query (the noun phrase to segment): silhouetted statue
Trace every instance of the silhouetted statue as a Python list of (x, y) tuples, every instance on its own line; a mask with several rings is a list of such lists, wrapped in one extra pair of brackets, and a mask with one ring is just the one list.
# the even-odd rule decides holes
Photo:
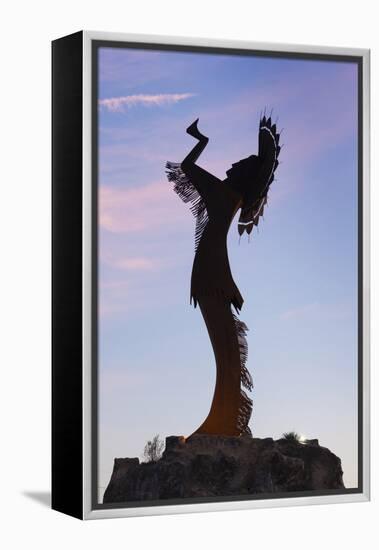
[(232, 277), (227, 252), (227, 234), (232, 221), (239, 209), (241, 209), (238, 227), (239, 234), (250, 233), (261, 217), (267, 200), (267, 192), (274, 178), (274, 172), (278, 165), (279, 145), (279, 135), (270, 118), (262, 117), (259, 126), (259, 152), (234, 164), (226, 173), (228, 177), (222, 181), (196, 164), (197, 160), (209, 141), (198, 129), (198, 119), (187, 128), (187, 133), (199, 141), (181, 164), (168, 162), (166, 166), (168, 179), (174, 183), (174, 189), (184, 202), (192, 202), (191, 210), (196, 218), (195, 253), (191, 282), (191, 302), (200, 307), (215, 354), (217, 374), (214, 394), (209, 414), (201, 425), (194, 433), (236, 436), (251, 434), (248, 425), (252, 410), (252, 401), (241, 387), (251, 390), (253, 385), (251, 376), (246, 367), (247, 354), (246, 325), (233, 314), (231, 304), (238, 314), (243, 304), (243, 298)]

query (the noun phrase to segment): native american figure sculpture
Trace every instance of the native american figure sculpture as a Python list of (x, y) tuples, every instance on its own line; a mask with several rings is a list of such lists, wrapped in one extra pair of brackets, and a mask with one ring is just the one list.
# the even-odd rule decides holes
[(270, 117), (262, 116), (259, 125), (259, 155), (252, 155), (236, 163), (226, 172), (227, 178), (222, 181), (196, 164), (197, 160), (209, 141), (198, 129), (198, 119), (187, 128), (187, 133), (199, 141), (181, 164), (168, 162), (166, 166), (168, 179), (174, 183), (174, 190), (185, 203), (191, 203), (191, 210), (196, 219), (195, 242), (195, 255), (191, 280), (191, 303), (199, 306), (207, 328), (215, 356), (217, 373), (214, 395), (208, 416), (194, 433), (232, 436), (251, 435), (249, 425), (252, 409), (252, 401), (241, 387), (251, 391), (253, 385), (252, 378), (246, 366), (247, 356), (246, 325), (233, 313), (232, 306), (238, 315), (243, 305), (243, 298), (232, 277), (227, 250), (227, 236), (231, 223), (237, 212), (241, 209), (238, 226), (240, 236), (245, 232), (249, 235), (258, 224), (267, 202), (267, 194), (277, 168), (280, 149), (280, 138)]

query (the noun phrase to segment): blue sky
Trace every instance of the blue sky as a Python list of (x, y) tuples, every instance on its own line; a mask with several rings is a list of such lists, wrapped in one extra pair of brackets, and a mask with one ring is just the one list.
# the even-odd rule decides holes
[(181, 161), (195, 142), (184, 130), (198, 116), (200, 128), (211, 140), (198, 163), (222, 179), (232, 163), (257, 152), (257, 131), (260, 112), (266, 107), (277, 118), (284, 145), (276, 180), (271, 187), (267, 210), (257, 232), (239, 243), (235, 219), (228, 237), (229, 257), (234, 278), (246, 301), (240, 317), (248, 325), (249, 369), (254, 379), (254, 409), (250, 424), (254, 437), (280, 437), (283, 432), (293, 430), (315, 439), (341, 457), (346, 487), (355, 487), (357, 482), (357, 77), (356, 65), (341, 62), (281, 59), (193, 53), (101, 48), (99, 54), (99, 199), (100, 216), (99, 253), (99, 405), (99, 495), (109, 481), (114, 457), (140, 456), (146, 440), (158, 432), (161, 436), (190, 434), (207, 416), (213, 393), (215, 378), (214, 358), (200, 311), (189, 306), (189, 289), (194, 250), (194, 220), (165, 177), (165, 160)]

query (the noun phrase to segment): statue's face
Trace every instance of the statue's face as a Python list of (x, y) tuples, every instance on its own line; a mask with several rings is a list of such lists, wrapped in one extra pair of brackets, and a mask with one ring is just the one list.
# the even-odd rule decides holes
[(232, 168), (226, 171), (226, 173), (229, 179), (234, 179), (239, 173), (241, 168), (240, 165), (242, 161), (238, 161), (240, 162), (234, 163), (232, 164)]

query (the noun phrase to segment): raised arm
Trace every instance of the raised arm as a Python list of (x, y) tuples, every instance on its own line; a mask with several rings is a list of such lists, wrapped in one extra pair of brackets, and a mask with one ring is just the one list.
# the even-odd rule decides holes
[(186, 132), (193, 137), (199, 141), (195, 146), (185, 158), (181, 164), (183, 171), (190, 170), (192, 166), (196, 162), (208, 143), (209, 142), (209, 138), (205, 136), (199, 131), (198, 127), (198, 123), (199, 119), (197, 119), (187, 128)]
[(214, 187), (215, 183), (220, 183), (220, 180), (196, 164), (196, 162), (208, 143), (209, 138), (203, 135), (198, 129), (197, 125), (199, 119), (196, 119), (187, 129), (187, 133), (199, 141), (181, 163), (181, 168), (184, 173), (191, 181), (191, 182), (201, 196), (202, 196), (206, 202), (209, 194), (215, 191)]

